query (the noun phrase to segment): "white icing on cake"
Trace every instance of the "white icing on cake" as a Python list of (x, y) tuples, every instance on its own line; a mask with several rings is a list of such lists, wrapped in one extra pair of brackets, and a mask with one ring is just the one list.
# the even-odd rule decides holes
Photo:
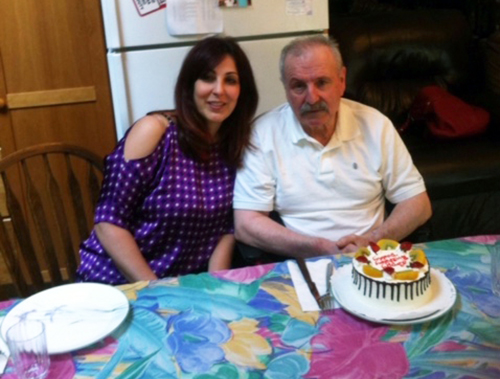
[[(401, 245), (398, 244), (394, 249), (389, 248), (384, 250), (381, 249), (376, 252), (370, 246), (365, 249), (363, 255), (368, 262), (361, 262), (355, 258), (353, 260), (352, 279), (355, 287), (363, 298), (363, 302), (379, 307), (395, 307), (399, 309), (407, 309), (416, 308), (428, 302), (432, 294), (430, 283), (430, 269), (427, 258), (421, 268), (419, 263), (415, 263), (415, 256), (419, 250), (410, 249), (407, 251), (401, 250)], [(382, 273), (382, 277), (373, 277), (364, 272), (364, 267), (368, 265)], [(396, 276), (407, 274), (413, 272), (417, 275), (415, 279), (397, 279)]]

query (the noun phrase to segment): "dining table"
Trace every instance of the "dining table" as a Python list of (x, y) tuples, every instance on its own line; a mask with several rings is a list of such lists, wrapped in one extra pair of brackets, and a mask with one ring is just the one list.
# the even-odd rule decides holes
[[(229, 379), (348, 378), (359, 379), (424, 378), (431, 379), (454, 378), (500, 378), (500, 298), (493, 293), (489, 247), (499, 243), (500, 235), (486, 235), (417, 244), (425, 251), (432, 267), (443, 273), (456, 289), (456, 299), (449, 310), (437, 318), (405, 324), (381, 323), (364, 319), (341, 307), (327, 311), (302, 311), (287, 262), (260, 265), (209, 273), (192, 274), (146, 282), (138, 282), (115, 287), (125, 295), (130, 305), (126, 319), (110, 334), (90, 345), (74, 351), (51, 355), (49, 379), (105, 379), (158, 378)], [(13, 299), (0, 302), (0, 317), (4, 316), (24, 299)], [(353, 254), (330, 256), (338, 268), (351, 263)], [(16, 379), (11, 361), (1, 379)]]

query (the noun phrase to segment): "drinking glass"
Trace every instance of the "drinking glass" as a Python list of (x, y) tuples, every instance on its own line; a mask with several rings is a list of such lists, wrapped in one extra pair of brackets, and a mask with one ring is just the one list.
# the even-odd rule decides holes
[(487, 246), (490, 252), (491, 260), (491, 267), (492, 289), (493, 293), (497, 296), (500, 296), (500, 240), (494, 244)]
[(47, 377), (50, 364), (50, 360), (47, 349), (45, 331), (45, 327), (42, 322), (33, 320), (22, 320), (9, 328), (6, 334), (6, 339), (9, 346), (15, 369), (19, 379), (43, 379)]

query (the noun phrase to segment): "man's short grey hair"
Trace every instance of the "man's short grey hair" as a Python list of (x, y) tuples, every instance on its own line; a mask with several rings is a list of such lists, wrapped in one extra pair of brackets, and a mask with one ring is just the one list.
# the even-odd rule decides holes
[(285, 60), (290, 55), (300, 56), (306, 50), (314, 46), (325, 46), (331, 49), (332, 52), (338, 66), (339, 72), (343, 66), (343, 62), (338, 43), (335, 39), (320, 34), (312, 36), (300, 37), (293, 40), (282, 49), (280, 59), (280, 73), (282, 82), (284, 82), (285, 76)]

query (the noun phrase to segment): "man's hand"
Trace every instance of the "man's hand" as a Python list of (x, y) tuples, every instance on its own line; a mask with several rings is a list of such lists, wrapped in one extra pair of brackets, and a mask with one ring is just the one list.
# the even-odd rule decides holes
[(376, 242), (384, 238), (392, 239), (398, 241), (404, 238), (414, 231), (419, 226), (429, 219), (432, 213), (429, 199), (426, 192), (424, 192), (398, 204), (382, 225), (367, 232), (360, 236), (356, 235), (348, 235), (342, 238), (337, 241), (337, 246), (345, 253), (356, 251), (361, 247), (368, 246), (368, 242)]
[(303, 235), (286, 228), (278, 223), (270, 219), (268, 212), (262, 212), (247, 210), (240, 210), (236, 209), (234, 213), (235, 217), (235, 233), (236, 239), (249, 245), (275, 254), (295, 257), (299, 256), (304, 257), (310, 257), (324, 255), (331, 255), (340, 253), (336, 242), (323, 238)]
[(361, 247), (368, 246), (369, 240), (363, 236), (359, 236), (354, 234), (348, 235), (338, 240), (337, 243), (338, 248), (344, 253), (348, 253), (357, 251)]
[(408, 236), (431, 217), (432, 211), (430, 201), (426, 192), (425, 192), (397, 204), (383, 224), (376, 228), (362, 235), (370, 241), (376, 242), (382, 238), (386, 238), (400, 241)]

